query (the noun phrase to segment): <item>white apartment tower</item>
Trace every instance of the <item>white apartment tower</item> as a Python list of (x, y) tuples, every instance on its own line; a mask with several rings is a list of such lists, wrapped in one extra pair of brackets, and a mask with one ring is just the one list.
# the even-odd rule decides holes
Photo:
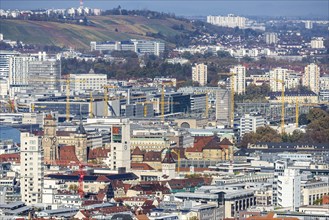
[(305, 71), (303, 76), (302, 81), (303, 86), (309, 87), (311, 90), (317, 94), (319, 93), (320, 86), (319, 81), (320, 83), (320, 67), (314, 63), (311, 63), (305, 67)]
[(230, 73), (232, 76), (233, 81), (231, 83), (231, 89), (233, 86), (234, 90), (234, 93), (240, 94), (244, 94), (245, 93), (246, 77), (246, 69), (245, 67), (241, 65), (237, 65), (230, 69)]
[(313, 22), (309, 20), (305, 21), (305, 28), (308, 29), (312, 29), (313, 27)]
[(247, 19), (244, 17), (236, 16), (232, 14), (228, 14), (227, 16), (210, 16), (212, 15), (207, 16), (207, 23), (208, 23), (219, 26), (234, 28), (237, 27), (241, 29), (245, 28)]
[(265, 40), (266, 44), (277, 44), (278, 40), (278, 36), (277, 33), (265, 33)]
[(323, 49), (325, 48), (324, 43), (324, 39), (320, 37), (318, 38), (313, 38), (311, 41), (311, 48), (314, 49)]
[(265, 125), (265, 120), (262, 116), (256, 115), (245, 114), (240, 120), (240, 137), (243, 137), (244, 134), (252, 132), (256, 132), (256, 130), (257, 128)]
[(288, 77), (288, 69), (278, 68), (274, 68), (276, 69), (271, 70), (269, 76), (270, 74), (270, 85), (271, 91), (276, 92), (281, 92), (284, 86), (285, 85), (281, 82), (286, 82), (286, 81)]
[(278, 205), (282, 207), (289, 208), (291, 212), (292, 211), (297, 211), (296, 209), (300, 206), (301, 202), (301, 177), (299, 171), (300, 170), (287, 168), (286, 170), (285, 168), (283, 175), (278, 177)]
[(207, 83), (207, 65), (203, 64), (197, 64), (193, 67), (192, 68), (192, 81), (197, 82), (202, 86), (205, 86)]
[(20, 159), (21, 163), (20, 167), (21, 173), (20, 171), (21, 178), (20, 176), (21, 195), (22, 201), (29, 205), (37, 204), (42, 202), (42, 195), (44, 172), (44, 165), (43, 150), (41, 146), (41, 137), (36, 136), (28, 132), (22, 132), (20, 137), (21, 141), (21, 146)]

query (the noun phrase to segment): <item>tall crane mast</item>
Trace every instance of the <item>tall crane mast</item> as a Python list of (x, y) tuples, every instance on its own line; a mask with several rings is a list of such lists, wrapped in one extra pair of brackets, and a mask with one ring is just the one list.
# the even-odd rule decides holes
[(42, 79), (42, 81), (40, 81), (40, 79), (35, 80), (31, 79), (29, 80), (32, 82), (41, 82), (45, 81), (50, 82), (54, 82), (59, 83), (57, 82), (62, 82), (66, 83), (66, 121), (69, 121), (70, 119), (70, 83), (73, 82), (85, 82), (85, 80), (83, 79), (76, 79), (76, 80), (68, 78), (69, 79), (64, 79), (52, 80)]
[(117, 86), (109, 85), (105, 85), (104, 87), (103, 85), (104, 91), (104, 116), (107, 117), (108, 115), (108, 99), (109, 101), (108, 97), (109, 99), (108, 94), (108, 88), (117, 88)]
[(281, 95), (281, 105), (282, 103), (281, 110), (281, 134), (284, 134), (285, 130), (284, 125), (285, 127), (285, 82), (282, 80), (278, 79), (274, 79), (275, 81), (280, 83), (282, 84)]

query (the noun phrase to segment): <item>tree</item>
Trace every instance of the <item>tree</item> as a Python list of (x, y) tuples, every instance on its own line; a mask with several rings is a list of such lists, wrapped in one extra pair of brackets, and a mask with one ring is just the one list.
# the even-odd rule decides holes
[(256, 130), (256, 132), (251, 132), (244, 135), (240, 143), (240, 146), (245, 147), (247, 147), (249, 143), (250, 144), (254, 144), (258, 142), (282, 142), (282, 138), (278, 132), (272, 128), (268, 126), (261, 126), (263, 127), (258, 127)]
[(298, 124), (301, 125), (306, 125), (310, 123), (310, 121), (307, 117), (307, 114), (301, 114), (300, 116), (299, 114), (298, 120)]
[(320, 120), (326, 118), (324, 117), (328, 117), (328, 113), (327, 113), (323, 110), (319, 108), (313, 108), (313, 110), (312, 108), (307, 116), (307, 119), (311, 122), (316, 120)]
[(77, 192), (78, 190), (78, 185), (74, 184), (72, 184), (69, 186), (69, 190), (72, 191)]

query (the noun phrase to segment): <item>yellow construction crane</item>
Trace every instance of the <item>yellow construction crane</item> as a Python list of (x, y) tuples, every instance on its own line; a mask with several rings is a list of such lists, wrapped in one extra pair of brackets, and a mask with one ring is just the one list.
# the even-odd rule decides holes
[(74, 80), (69, 78), (65, 79), (59, 79), (55, 80), (47, 79), (29, 79), (29, 81), (34, 82), (39, 82), (41, 83), (45, 81), (50, 82), (65, 82), (66, 84), (66, 121), (69, 121), (70, 119), (70, 83), (73, 82), (85, 82), (85, 80), (83, 79), (78, 79)]
[(111, 85), (105, 85), (104, 87), (103, 85), (104, 91), (104, 116), (107, 117), (108, 115), (108, 99), (109, 101), (108, 96), (108, 89), (111, 88), (117, 88), (117, 86)]
[(162, 82), (161, 98), (161, 115), (162, 121), (164, 124), (165, 120), (165, 85), (173, 85), (173, 82)]
[(94, 114), (93, 113), (93, 95), (91, 90), (90, 95), (90, 107), (89, 105), (90, 109), (90, 118), (93, 118)]
[(178, 161), (178, 166), (177, 170), (178, 172), (178, 176), (180, 173), (180, 160), (181, 162), (180, 154), (180, 150), (178, 151), (174, 151), (176, 150), (171, 149), (171, 153), (172, 152), (177, 155)]
[(35, 112), (35, 108), (37, 107), (38, 108), (45, 108), (48, 106), (37, 106), (33, 103), (31, 103), (31, 112)]

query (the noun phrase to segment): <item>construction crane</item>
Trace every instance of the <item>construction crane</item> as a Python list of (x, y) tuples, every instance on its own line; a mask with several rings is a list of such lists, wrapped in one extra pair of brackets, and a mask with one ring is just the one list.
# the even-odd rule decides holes
[(73, 82), (85, 82), (85, 79), (78, 79), (74, 80), (69, 78), (66, 79), (60, 79), (56, 80), (42, 79), (42, 81), (40, 81), (40, 79), (33, 80), (35, 79), (29, 79), (29, 81), (33, 82), (37, 82), (42, 83), (43, 81), (52, 82), (65, 82), (66, 84), (66, 121), (69, 121), (70, 119), (70, 83)]
[(84, 165), (80, 163), (79, 166), (79, 176), (78, 185), (79, 183), (78, 188), (78, 195), (79, 193), (81, 200), (84, 196), (84, 193), (83, 184), (85, 173), (84, 169)]
[(89, 105), (90, 109), (90, 118), (93, 118), (94, 117), (93, 110), (93, 95), (91, 90), (90, 95), (90, 107)]
[(161, 98), (161, 117), (163, 124), (165, 121), (165, 85), (173, 85), (173, 82), (169, 81), (171, 82), (162, 82)]
[(45, 108), (48, 106), (37, 106), (33, 103), (31, 103), (31, 112), (35, 112), (35, 108)]
[(299, 126), (299, 107), (306, 106), (316, 107), (316, 106), (320, 107), (322, 105), (329, 105), (328, 101), (326, 104), (325, 102), (321, 103), (299, 103), (298, 97), (296, 100), (296, 108), (295, 112), (296, 122), (296, 128), (300, 127)]
[(285, 121), (285, 82), (282, 80), (278, 79), (274, 79), (275, 81), (280, 83), (282, 84), (281, 97), (281, 101), (282, 105), (281, 110), (281, 134), (284, 134), (285, 130), (284, 131)]
[(180, 150), (176, 151), (172, 149), (171, 148), (171, 152), (172, 152), (177, 155), (178, 160), (177, 163), (178, 161), (178, 165), (177, 172), (178, 170), (178, 175), (180, 175), (180, 160), (181, 162), (180, 154)]
[(107, 117), (108, 115), (108, 99), (109, 101), (108, 96), (108, 88), (117, 88), (117, 86), (111, 85), (105, 85), (104, 87), (103, 85), (104, 91), (104, 116)]

